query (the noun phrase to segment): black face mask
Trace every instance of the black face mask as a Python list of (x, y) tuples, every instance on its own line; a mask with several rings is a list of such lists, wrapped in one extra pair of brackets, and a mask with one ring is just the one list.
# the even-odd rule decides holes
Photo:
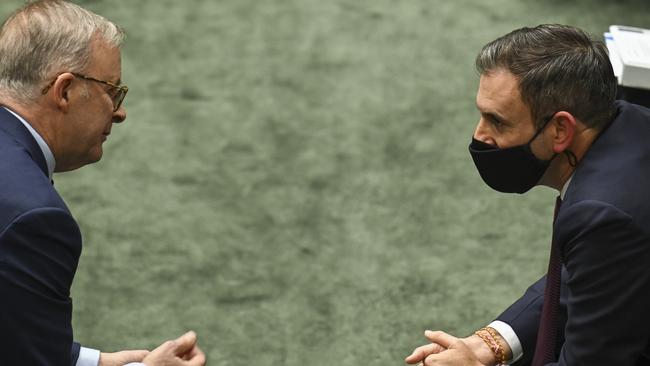
[(525, 193), (537, 184), (556, 155), (549, 160), (545, 161), (539, 159), (532, 153), (530, 145), (544, 129), (548, 123), (548, 120), (526, 144), (516, 146), (508, 148), (501, 149), (480, 141), (473, 138), (469, 146), (469, 150), (478, 171), (485, 183), (493, 189), (505, 193)]

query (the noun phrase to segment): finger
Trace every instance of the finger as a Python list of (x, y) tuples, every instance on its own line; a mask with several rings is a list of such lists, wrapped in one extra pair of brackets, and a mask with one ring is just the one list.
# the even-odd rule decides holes
[(190, 360), (199, 353), (197, 352), (200, 351), (196, 345), (194, 348), (190, 350), (185, 354), (183, 355), (182, 359), (188, 361), (186, 360)]
[(186, 366), (204, 366), (206, 362), (206, 357), (204, 353), (197, 347), (196, 349), (198, 352), (192, 356), (189, 360), (186, 360), (183, 364)]
[(196, 356), (201, 355), (205, 356), (204, 352), (198, 347), (198, 345), (197, 344), (186, 356), (186, 360), (189, 360), (195, 357)]
[(197, 337), (196, 332), (190, 331), (177, 338), (174, 342), (174, 354), (178, 356), (183, 356), (195, 347), (197, 341)]
[(442, 352), (447, 349), (436, 343), (432, 343), (418, 347), (413, 351), (411, 355), (408, 356), (405, 360), (406, 363), (412, 364), (416, 363), (420, 361), (430, 354)]
[[(446, 365), (482, 365), (472, 351), (461, 339), (457, 339), (454, 341), (450, 339), (451, 343), (448, 345), (448, 349), (444, 352), (428, 355), (423, 361), (423, 366)], [(441, 332), (445, 337), (456, 338), (449, 335)], [(436, 337), (440, 335), (432, 335)]]
[(440, 345), (445, 348), (449, 348), (451, 344), (459, 340), (459, 339), (444, 332), (440, 331), (435, 331), (426, 330), (425, 333), (425, 337), (429, 339), (431, 342), (436, 343)]
[(436, 362), (440, 360), (440, 358), (439, 354), (430, 354), (432, 355), (428, 355), (422, 362), (422, 366), (427, 366), (436, 365)]
[[(443, 365), (452, 364), (459, 364), (460, 359), (454, 357), (448, 352), (443, 353), (429, 354), (422, 362), (423, 366)], [(466, 365), (463, 362), (462, 365)]]
[(174, 355), (174, 351), (176, 347), (176, 341), (174, 340), (169, 340), (164, 342), (156, 348), (149, 353), (151, 354), (160, 355), (167, 354)]

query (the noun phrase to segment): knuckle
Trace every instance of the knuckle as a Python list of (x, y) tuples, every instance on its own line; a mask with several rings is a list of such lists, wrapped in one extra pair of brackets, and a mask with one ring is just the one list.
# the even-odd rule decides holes
[(434, 361), (435, 363), (434, 357), (430, 355), (431, 356), (426, 357), (423, 361), (423, 365), (427, 365), (426, 366), (430, 365), (434, 365)]

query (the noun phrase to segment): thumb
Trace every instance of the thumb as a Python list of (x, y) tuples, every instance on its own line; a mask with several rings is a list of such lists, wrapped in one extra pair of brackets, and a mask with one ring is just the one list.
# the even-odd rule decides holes
[(450, 348), (452, 344), (458, 341), (459, 339), (444, 332), (440, 331), (435, 331), (426, 330), (425, 333), (425, 337), (431, 341), (440, 345), (446, 348)]
[(436, 354), (442, 352), (446, 350), (446, 348), (440, 345), (435, 343), (431, 343), (417, 348), (412, 352), (412, 354), (405, 358), (405, 362), (409, 364), (413, 364), (421, 361), (431, 354)]
[(177, 355), (184, 355), (195, 347), (197, 340), (197, 334), (193, 331), (189, 331), (178, 338), (174, 341), (174, 353)]

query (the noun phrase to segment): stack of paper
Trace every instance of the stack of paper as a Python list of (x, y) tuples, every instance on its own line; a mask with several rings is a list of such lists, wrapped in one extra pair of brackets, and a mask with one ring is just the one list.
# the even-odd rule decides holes
[(605, 33), (605, 39), (614, 72), (618, 79), (619, 85), (630, 87), (646, 89), (650, 89), (650, 30), (641, 28), (617, 25), (612, 25), (609, 32)]

